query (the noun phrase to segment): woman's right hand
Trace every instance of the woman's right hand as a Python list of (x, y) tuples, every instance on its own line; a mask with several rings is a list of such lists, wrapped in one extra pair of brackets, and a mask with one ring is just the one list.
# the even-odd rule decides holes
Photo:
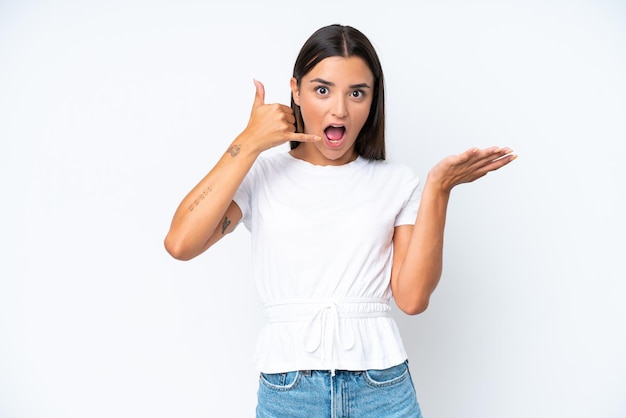
[(244, 142), (251, 145), (260, 152), (282, 144), (289, 141), (308, 142), (314, 142), (322, 139), (318, 136), (295, 132), (295, 119), (292, 109), (288, 106), (279, 103), (269, 104), (265, 104), (265, 91), (264, 86), (260, 81), (254, 80), (256, 91), (250, 118), (248, 124), (239, 137), (239, 142)]

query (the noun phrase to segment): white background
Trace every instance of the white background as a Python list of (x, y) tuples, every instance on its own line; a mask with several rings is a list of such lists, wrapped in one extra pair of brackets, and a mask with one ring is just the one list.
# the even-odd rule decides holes
[(392, 1), (215, 3), (207, 1), (0, 1), (0, 235), (0, 418), (253, 417), (258, 379), (252, 361), (253, 346), (264, 318), (250, 278), (249, 233), (242, 227), (209, 252), (187, 263), (171, 259), (161, 244), (181, 197), (206, 173), (246, 124), (254, 94), (253, 77), (265, 82), (268, 102), (288, 103), (290, 71), (301, 44), (318, 27), (332, 23), (352, 24), (368, 35), (379, 52), (387, 78), (388, 158), (410, 164), (422, 178), (439, 158), (476, 146), (511, 146), (521, 157), (510, 166), (453, 192), (446, 235), (444, 275), (426, 314), (405, 317), (394, 308), (409, 354), (417, 393), (426, 418), (626, 417), (626, 324), (624, 163), (626, 154), (626, 4), (621, 1), (417, 1), (405, 6)]

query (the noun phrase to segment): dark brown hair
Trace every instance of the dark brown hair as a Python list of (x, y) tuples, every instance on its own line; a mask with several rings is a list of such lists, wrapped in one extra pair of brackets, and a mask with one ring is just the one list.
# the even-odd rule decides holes
[[(333, 24), (319, 29), (312, 34), (302, 47), (296, 60), (293, 73), (299, 87), (303, 77), (325, 58), (338, 56), (346, 58), (353, 57), (360, 57), (366, 62), (374, 76), (374, 83), (373, 98), (369, 115), (355, 142), (355, 150), (357, 154), (365, 158), (375, 160), (384, 160), (386, 156), (385, 149), (384, 127), (385, 123), (384, 110), (384, 78), (381, 64), (375, 49), (367, 37), (355, 28), (337, 24)], [(304, 132), (304, 123), (299, 107), (295, 104), (292, 93), (291, 104), (296, 120), (296, 132)], [(300, 143), (296, 141), (290, 141), (290, 147), (294, 150)]]

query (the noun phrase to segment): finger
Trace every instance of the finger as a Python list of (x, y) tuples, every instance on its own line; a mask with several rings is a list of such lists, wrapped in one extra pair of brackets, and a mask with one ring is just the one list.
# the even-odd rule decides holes
[(500, 152), (501, 150), (507, 148), (501, 148), (493, 146), (494, 147), (484, 148), (483, 149), (476, 147), (468, 150), (462, 155), (466, 155), (472, 158), (483, 158), (487, 157), (488, 158)]
[(503, 163), (498, 165), (498, 167), (505, 165), (514, 160), (517, 156), (513, 154), (513, 150), (507, 147), (499, 148), (492, 152), (491, 158), (487, 159), (488, 163)]
[(255, 89), (256, 87), (255, 97), (253, 105), (253, 108), (257, 107), (265, 103), (265, 92), (264, 85), (259, 81), (255, 79), (254, 78)]
[(509, 153), (493, 161), (491, 166), (492, 168), (493, 166), (492, 171), (500, 168), (512, 162), (513, 161), (518, 158), (518, 154)]
[(475, 161), (481, 157), (481, 150), (476, 147), (467, 150), (462, 153), (455, 156), (451, 156), (455, 165), (462, 165), (467, 163), (471, 161)]
[(501, 147), (493, 146), (491, 147), (482, 149), (477, 147), (471, 148), (464, 152), (464, 154), (470, 154), (468, 155), (477, 154), (486, 155), (490, 154), (499, 153), (509, 153), (513, 151), (508, 147)]
[(294, 129), (290, 132), (295, 132), (296, 130), (296, 119), (291, 108), (291, 107), (284, 105), (280, 105), (283, 113), (281, 118), (284, 121)]
[(290, 136), (290, 140), (296, 141), (299, 142), (317, 142), (321, 140), (321, 137), (319, 136), (309, 134), (299, 133), (295, 133), (291, 135)]
[(469, 176), (473, 179), (467, 181), (473, 181), (487, 174), (487, 173), (498, 169), (512, 161), (511, 154), (512, 150), (508, 148), (491, 147), (486, 149), (472, 148), (457, 156), (454, 164), (457, 170), (463, 171), (467, 173), (474, 173)]
[(505, 155), (494, 160), (488, 161), (483, 164), (479, 171), (484, 171), (485, 175), (489, 172), (495, 171), (507, 165), (516, 159), (517, 155), (509, 153)]
[(460, 162), (466, 162), (471, 160), (477, 164), (483, 164), (492, 162), (512, 153), (514, 151), (507, 147), (491, 147), (484, 149), (474, 148), (467, 151), (461, 155)]

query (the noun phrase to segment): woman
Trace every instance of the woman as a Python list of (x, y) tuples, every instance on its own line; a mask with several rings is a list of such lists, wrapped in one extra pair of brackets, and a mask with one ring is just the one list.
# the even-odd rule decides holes
[[(403, 312), (413, 315), (424, 311), (441, 275), (445, 218), (450, 192), (458, 184), (471, 182), (511, 162), (515, 157), (508, 148), (471, 149), (459, 155), (448, 156), (431, 169), (423, 186), (409, 168), (385, 161), (384, 116), (384, 78), (379, 59), (368, 38), (350, 26), (332, 25), (317, 30), (304, 44), (294, 66), (291, 106), (264, 103), (264, 85), (255, 80), (256, 93), (249, 123), (207, 175), (186, 196), (177, 209), (165, 241), (166, 250), (177, 259), (188, 260), (204, 252), (243, 221), (252, 234), (254, 277), (268, 321), (260, 336), (256, 352), (257, 364), (260, 374), (257, 417), (318, 417), (333, 416), (380, 417), (421, 417), (408, 366), (407, 357), (396, 325), (389, 315), (390, 297)], [(290, 141), (289, 152), (263, 153), (269, 149)]]

